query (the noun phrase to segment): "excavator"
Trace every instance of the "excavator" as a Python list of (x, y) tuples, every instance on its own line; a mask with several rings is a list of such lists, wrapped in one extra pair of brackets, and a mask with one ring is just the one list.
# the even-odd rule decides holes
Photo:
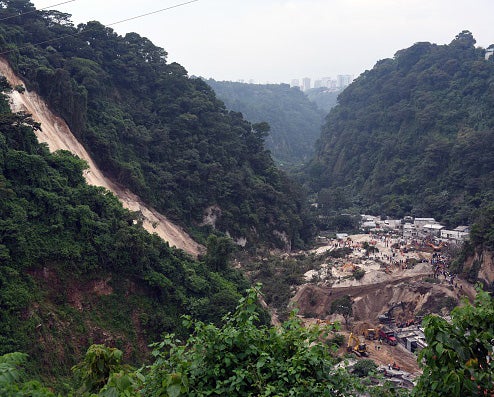
[(439, 244), (440, 245), (435, 245), (431, 242), (427, 242), (426, 245), (430, 246), (433, 250), (435, 252), (440, 252), (442, 248), (445, 244), (442, 240)]
[(369, 355), (366, 344), (361, 342), (358, 337), (355, 336), (352, 331), (349, 336), (348, 340), (347, 349), (348, 352), (351, 352), (360, 357), (363, 356), (365, 357), (370, 356)]

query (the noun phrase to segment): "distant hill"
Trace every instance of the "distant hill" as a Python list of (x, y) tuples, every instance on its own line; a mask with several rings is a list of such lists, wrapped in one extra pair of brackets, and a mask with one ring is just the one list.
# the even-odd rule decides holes
[(422, 42), (397, 52), (394, 58), (379, 61), (372, 70), (365, 72), (340, 94), (338, 105), (330, 112), (318, 143), (316, 156), (308, 169), (312, 187), (328, 207), (339, 210), (352, 207), (376, 213), (398, 216), (409, 214), (419, 216), (432, 216), (447, 223), (460, 224), (471, 222), (474, 209), (494, 200), (494, 59), (485, 60), (485, 49), (475, 47), (475, 40), (470, 32), (464, 30), (448, 46)]
[(312, 104), (300, 89), (291, 87), (286, 84), (252, 84), (224, 81), (216, 81), (211, 79), (206, 82), (213, 88), (219, 98), (224, 101), (228, 109), (241, 112), (247, 120), (255, 123), (266, 122), (270, 125), (270, 130), (265, 140), (265, 147), (270, 150), (275, 161), (282, 166), (291, 166), (307, 163), (313, 156), (315, 143), (319, 136), (324, 117), (327, 113)]
[(63, 118), (106, 176), (136, 193), (147, 203), (192, 232), (204, 244), (207, 235), (215, 228), (250, 246), (258, 242), (288, 249), (293, 246), (301, 246), (310, 236), (310, 228), (304, 214), (303, 197), (299, 188), (278, 169), (264, 147), (265, 125), (252, 125), (240, 113), (227, 110), (208, 85), (198, 78), (190, 78), (184, 68), (176, 63), (167, 63), (167, 52), (134, 32), (121, 36), (96, 21), (74, 27), (69, 15), (55, 11), (37, 11), (29, 1), (11, 1), (0, 9), (0, 48), (18, 75), (22, 77), (28, 89), (39, 93), (56, 113)]

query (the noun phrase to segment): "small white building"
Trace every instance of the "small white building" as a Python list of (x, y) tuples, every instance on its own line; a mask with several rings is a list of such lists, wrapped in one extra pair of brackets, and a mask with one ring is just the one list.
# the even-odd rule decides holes
[(414, 239), (418, 237), (418, 231), (417, 227), (413, 224), (409, 223), (405, 223), (403, 226), (403, 238), (406, 239)]
[(375, 229), (377, 226), (376, 222), (372, 221), (366, 221), (361, 224), (361, 228), (365, 230)]
[(452, 230), (442, 229), (441, 232), (440, 237), (443, 239), (449, 240), (457, 243), (461, 243), (469, 238), (469, 227), (467, 226), (458, 226), (458, 227)]
[(437, 237), (441, 236), (441, 230), (445, 227), (437, 223), (433, 223), (435, 224), (427, 224), (423, 225), (420, 229), (421, 233), (420, 234), (425, 236), (430, 235)]

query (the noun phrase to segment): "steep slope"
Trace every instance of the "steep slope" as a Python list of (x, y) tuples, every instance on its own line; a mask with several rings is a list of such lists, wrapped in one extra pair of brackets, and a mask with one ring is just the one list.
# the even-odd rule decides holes
[(485, 49), (474, 47), (475, 41), (470, 32), (461, 32), (449, 45), (417, 43), (411, 47), (397, 52), (394, 58), (379, 61), (373, 69), (364, 73), (339, 96), (339, 104), (331, 111), (319, 142), (316, 157), (309, 170), (313, 187), (318, 193), (324, 189), (337, 192), (348, 205), (374, 212), (394, 216), (409, 214), (420, 216), (432, 216), (442, 221), (458, 224), (471, 222), (473, 210), (494, 199), (494, 59), (485, 60)]
[[(31, 91), (21, 92), (14, 90), (9, 93), (11, 106), (14, 113), (22, 111), (32, 115), (33, 119), (41, 124), (41, 129), (36, 131), (37, 138), (40, 142), (47, 143), (51, 151), (60, 150), (68, 150), (87, 162), (89, 168), (84, 174), (86, 180), (89, 184), (106, 188), (117, 196), (125, 207), (132, 211), (137, 211), (142, 215), (144, 228), (151, 233), (155, 233), (175, 247), (182, 249), (190, 254), (195, 256), (204, 251), (203, 247), (197, 243), (180, 227), (174, 224), (161, 214), (146, 205), (138, 196), (116, 184), (104, 176), (88, 153), (71, 132), (64, 120), (54, 114), (37, 94)], [(6, 60), (0, 57), (0, 74), (6, 77), (12, 87), (24, 86), (23, 81), (15, 74)]]
[(228, 109), (241, 112), (247, 120), (257, 123), (266, 122), (271, 126), (264, 144), (270, 150), (277, 163), (285, 167), (307, 163), (314, 153), (314, 145), (319, 136), (324, 117), (327, 113), (311, 103), (300, 89), (291, 87), (286, 84), (251, 84), (223, 81), (217, 81), (210, 79), (206, 82), (212, 87), (219, 98), (224, 101)]
[[(252, 246), (259, 242), (288, 249), (292, 246), (299, 246), (312, 236), (305, 212), (301, 190), (277, 169), (268, 152), (264, 150), (264, 128), (248, 122), (238, 113), (228, 111), (202, 79), (190, 78), (183, 67), (175, 63), (166, 63), (167, 52), (134, 32), (120, 37), (113, 30), (94, 21), (74, 27), (69, 15), (53, 11), (35, 11), (29, 1), (6, 2), (5, 8), (0, 9), (0, 33), (3, 40), (0, 44), (14, 70), (24, 81), (28, 90), (37, 92), (66, 123), (105, 175), (136, 194), (145, 202), (204, 241), (214, 228)], [(215, 224), (206, 224), (205, 215), (215, 212)]]
[(103, 343), (122, 348), (129, 360), (142, 362), (149, 352), (147, 346), (165, 332), (184, 333), (181, 315), (187, 314), (208, 322), (219, 322), (225, 313), (232, 310), (248, 283), (234, 270), (227, 267), (224, 253), (209, 252), (201, 263), (181, 250), (173, 249), (155, 234), (151, 235), (143, 229), (137, 214), (124, 209), (116, 197), (104, 188), (87, 185), (83, 175), (87, 164), (66, 150), (50, 153), (46, 145), (39, 144), (33, 131), (41, 127), (36, 121), (22, 113), (11, 113), (7, 96), (2, 92), (10, 90), (6, 79), (0, 76), (0, 244), (0, 355), (14, 351), (29, 353), (38, 372), (60, 382), (91, 343)]

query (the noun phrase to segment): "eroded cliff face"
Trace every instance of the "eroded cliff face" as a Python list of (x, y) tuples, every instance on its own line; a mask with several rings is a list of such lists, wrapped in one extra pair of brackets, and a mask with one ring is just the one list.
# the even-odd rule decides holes
[[(22, 111), (31, 114), (33, 119), (41, 124), (41, 130), (36, 132), (39, 141), (47, 144), (51, 151), (62, 150), (68, 150), (87, 162), (89, 168), (84, 175), (88, 184), (104, 187), (117, 196), (125, 208), (135, 212), (139, 212), (143, 221), (143, 226), (149, 233), (155, 233), (172, 246), (179, 248), (195, 257), (204, 251), (204, 247), (196, 242), (179, 226), (170, 221), (156, 210), (148, 206), (136, 195), (127, 189), (123, 188), (105, 176), (97, 166), (89, 154), (73, 134), (65, 121), (54, 114), (40, 96), (35, 92), (26, 90), (21, 93), (15, 90), (9, 94), (12, 111), (17, 112)], [(6, 60), (0, 57), (0, 73), (6, 77), (12, 87), (24, 86), (23, 82), (14, 72)]]
[(474, 255), (470, 256), (466, 261), (463, 268), (463, 272), (467, 273), (473, 269), (478, 268), (478, 280), (488, 286), (494, 286), (494, 252), (485, 249), (481, 249), (476, 251)]

